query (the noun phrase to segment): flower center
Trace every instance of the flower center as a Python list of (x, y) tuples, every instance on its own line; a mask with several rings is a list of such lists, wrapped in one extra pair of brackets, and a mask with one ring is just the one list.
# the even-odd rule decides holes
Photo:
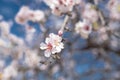
[(24, 22), (25, 20), (23, 17), (19, 17), (20, 22)]
[(47, 49), (51, 50), (52, 49), (52, 45), (50, 43), (47, 45)]
[(60, 0), (59, 1), (59, 2), (62, 6), (63, 2)]
[(59, 43), (56, 39), (54, 42), (57, 47), (59, 44)]
[(90, 29), (88, 25), (87, 25), (83, 28), (88, 31)]

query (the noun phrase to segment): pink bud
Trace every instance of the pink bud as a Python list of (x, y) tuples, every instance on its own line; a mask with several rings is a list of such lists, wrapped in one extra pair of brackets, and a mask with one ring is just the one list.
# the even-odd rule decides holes
[(59, 36), (62, 36), (63, 35), (63, 31), (61, 30), (59, 30), (58, 33)]

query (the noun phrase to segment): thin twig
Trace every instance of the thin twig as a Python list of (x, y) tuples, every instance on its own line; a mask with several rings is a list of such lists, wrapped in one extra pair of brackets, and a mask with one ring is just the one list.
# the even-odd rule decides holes
[(98, 14), (100, 18), (102, 25), (105, 25), (105, 21), (102, 13), (99, 9), (98, 11)]
[(105, 25), (105, 20), (102, 12), (97, 6), (98, 2), (95, 0), (94, 1), (94, 3), (98, 11), (98, 14), (100, 18), (102, 25)]
[(64, 32), (64, 30), (66, 26), (69, 19), (69, 17), (70, 16), (66, 15), (64, 21), (60, 30)]

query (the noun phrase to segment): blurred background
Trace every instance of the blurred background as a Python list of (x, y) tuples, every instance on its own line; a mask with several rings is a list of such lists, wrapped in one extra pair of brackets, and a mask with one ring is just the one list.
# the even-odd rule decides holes
[[(0, 80), (120, 80), (120, 24), (120, 0), (83, 0), (81, 4), (76, 6), (73, 10), (72, 16), (69, 21), (67, 26), (72, 31), (66, 31), (63, 35), (64, 40), (65, 38), (64, 50), (60, 53), (59, 53), (57, 58), (48, 58), (44, 57), (44, 51), (40, 50), (40, 43), (44, 41), (47, 35), (48, 37), (49, 33), (56, 33), (60, 28), (62, 24), (64, 19), (64, 15), (62, 16), (57, 16), (51, 13), (51, 9), (41, 0), (0, 0)], [(27, 6), (32, 10), (40, 10), (44, 12), (44, 20), (42, 19), (41, 21), (37, 22), (33, 21), (29, 21), (25, 24), (20, 24), (16, 22), (15, 18), (22, 6)], [(79, 34), (76, 34), (74, 29), (77, 22), (87, 16), (88, 15), (98, 15), (98, 20), (96, 16), (94, 17), (89, 17), (88, 20), (92, 21), (93, 19), (92, 25), (94, 28), (88, 39), (86, 39), (82, 38)], [(101, 20), (101, 18), (99, 14), (99, 12), (101, 13), (103, 20)], [(87, 7), (89, 4), (90, 8)], [(94, 8), (94, 4), (96, 8), (98, 9)], [(26, 13), (26, 11), (23, 12)]]

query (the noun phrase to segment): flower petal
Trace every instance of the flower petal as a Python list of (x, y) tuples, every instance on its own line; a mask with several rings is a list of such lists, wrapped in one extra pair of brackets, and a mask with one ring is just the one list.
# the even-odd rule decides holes
[(56, 48), (52, 48), (51, 52), (52, 50), (52, 54), (58, 53), (57, 52)]
[(47, 37), (45, 41), (46, 45), (47, 44), (51, 43), (52, 40), (50, 40), (52, 39)]
[(44, 54), (46, 58), (47, 57), (50, 57), (51, 53), (51, 51), (49, 50), (45, 50)]
[(47, 49), (47, 45), (45, 43), (41, 43), (40, 45), (40, 49), (45, 50), (43, 49)]
[(61, 49), (58, 45), (56, 48), (56, 52), (58, 53), (61, 52)]

